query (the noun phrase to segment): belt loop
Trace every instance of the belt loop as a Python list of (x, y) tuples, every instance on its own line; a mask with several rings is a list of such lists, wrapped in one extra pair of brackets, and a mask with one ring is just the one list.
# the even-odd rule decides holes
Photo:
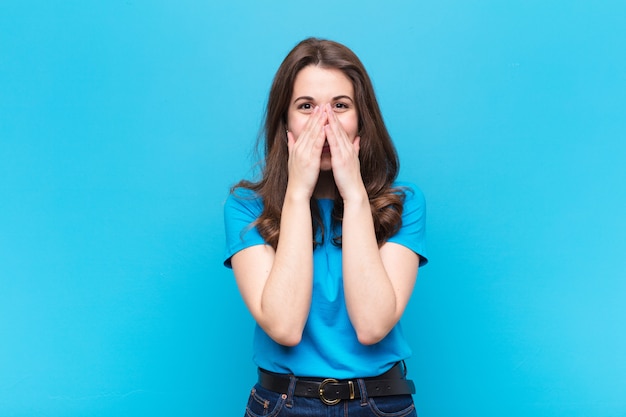
[(403, 377), (406, 379), (408, 372), (408, 368), (407, 368), (405, 360), (402, 360), (401, 362), (403, 369)]
[(290, 381), (288, 389), (286, 403), (286, 407), (291, 408), (293, 407), (293, 400), (297, 378), (293, 375), (289, 375)]
[(352, 380), (350, 380), (348, 381), (349, 389), (349, 400), (354, 400), (355, 398), (355, 393), (354, 384)]
[(368, 402), (368, 396), (364, 380), (360, 378), (357, 381), (359, 388), (361, 400), (361, 406), (366, 406)]

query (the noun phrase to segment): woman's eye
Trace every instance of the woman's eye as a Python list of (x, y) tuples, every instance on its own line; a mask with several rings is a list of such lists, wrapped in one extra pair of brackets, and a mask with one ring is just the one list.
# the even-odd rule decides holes
[(334, 108), (340, 110), (345, 110), (349, 108), (349, 106), (347, 104), (343, 103), (335, 103)]
[(313, 108), (312, 104), (308, 103), (303, 103), (297, 108), (304, 110), (312, 110)]

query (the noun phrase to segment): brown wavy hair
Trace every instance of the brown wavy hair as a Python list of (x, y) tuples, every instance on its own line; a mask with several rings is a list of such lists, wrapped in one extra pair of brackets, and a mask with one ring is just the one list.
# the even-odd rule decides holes
[[(279, 239), (281, 212), (286, 192), (288, 176), (287, 114), (295, 79), (300, 70), (310, 65), (315, 65), (323, 68), (340, 70), (350, 79), (353, 85), (359, 124), (360, 147), (359, 154), (361, 175), (369, 197), (377, 241), (379, 246), (400, 229), (404, 195), (403, 189), (393, 187), (399, 168), (398, 156), (384, 123), (371, 81), (361, 61), (349, 48), (336, 42), (314, 38), (307, 38), (294, 47), (281, 64), (273, 80), (267, 104), (263, 132), (260, 136), (259, 150), (263, 147), (264, 160), (261, 166), (261, 179), (256, 182), (243, 180), (234, 186), (233, 190), (240, 187), (252, 190), (263, 199), (264, 210), (254, 223), (264, 240), (276, 250)], [(324, 240), (324, 228), (316, 201), (312, 198), (311, 207), (314, 240), (318, 229)], [(343, 200), (337, 191), (332, 216), (333, 230), (337, 230), (336, 225), (341, 223), (343, 216)], [(332, 243), (341, 245), (341, 236), (336, 234)]]

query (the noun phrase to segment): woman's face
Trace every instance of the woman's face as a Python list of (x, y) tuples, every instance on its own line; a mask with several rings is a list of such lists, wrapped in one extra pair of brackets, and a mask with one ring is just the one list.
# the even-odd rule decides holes
[[(358, 130), (358, 114), (355, 101), (353, 84), (350, 79), (339, 70), (323, 68), (313, 65), (309, 65), (301, 70), (297, 75), (294, 83), (293, 92), (288, 110), (287, 123), (288, 128), (293, 134), (296, 141), (304, 129), (307, 121), (316, 106), (323, 106), (329, 103), (350, 140), (355, 140)], [(326, 141), (322, 152), (321, 163), (321, 170), (326, 171), (331, 170), (331, 158), (330, 149)]]

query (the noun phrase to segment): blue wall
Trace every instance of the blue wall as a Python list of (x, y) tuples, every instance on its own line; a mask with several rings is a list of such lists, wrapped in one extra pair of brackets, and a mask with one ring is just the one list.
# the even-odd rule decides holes
[(420, 416), (626, 416), (626, 216), (626, 4), (622, 1), (417, 1), (271, 2), (146, 1), (4, 1), (0, 2), (0, 416), (239, 416), (256, 373), (250, 358), (252, 322), (239, 297), (231, 273), (221, 266), (223, 238), (221, 205), (231, 184), (250, 173), (253, 147), (271, 78), (282, 58), (298, 40), (310, 35), (332, 38), (352, 46), (371, 73), (387, 123), (401, 153), (402, 178), (420, 183), (429, 204), (428, 228), (431, 263), (422, 270), (404, 322), (415, 351), (408, 365), (418, 391), (415, 396)]

